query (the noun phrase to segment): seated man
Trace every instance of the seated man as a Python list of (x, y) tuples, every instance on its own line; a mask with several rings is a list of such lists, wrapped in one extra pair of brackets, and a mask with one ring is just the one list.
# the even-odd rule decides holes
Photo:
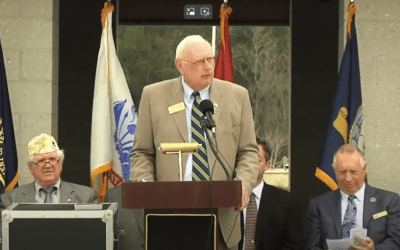
[(11, 191), (2, 194), (0, 210), (2, 211), (13, 203), (95, 203), (97, 200), (97, 195), (95, 191), (88, 187), (63, 181), (60, 178), (62, 170), (64, 158), (64, 153), (59, 148), (55, 140), (52, 136), (43, 133), (33, 138), (28, 145), (28, 167), (35, 180), (29, 184), (23, 185)]
[(118, 202), (119, 211), (118, 220), (118, 225), (117, 230), (123, 230), (119, 236), (119, 250), (138, 250), (143, 249), (144, 239), (144, 213), (143, 209), (123, 209), (121, 205), (121, 185), (108, 190), (104, 202)]
[(300, 202), (293, 194), (268, 184), (263, 181), (264, 172), (270, 167), (271, 150), (263, 139), (257, 138), (257, 142), (261, 159), (259, 165), (259, 170), (257, 182), (257, 186), (253, 189), (248, 206), (243, 212), (243, 216), (245, 223), (243, 235), (244, 241), (241, 241), (239, 250), (246, 249), (269, 250), (280, 250), (284, 249), (291, 250), (300, 250), (304, 249), (304, 232), (301, 208)]
[(365, 228), (368, 230), (366, 239), (354, 238), (361, 243), (363, 247), (359, 247), (353, 244), (349, 249), (380, 250), (396, 250), (400, 249), (400, 203), (399, 194), (372, 187), (365, 183), (365, 176), (367, 169), (367, 164), (361, 151), (351, 144), (345, 144), (338, 149), (334, 156), (333, 162), (333, 166), (337, 180), (339, 189), (322, 195), (311, 200), (309, 207), (309, 227), (307, 249), (315, 250), (322, 249), (328, 249), (326, 240), (348, 238), (349, 234), (351, 228)]

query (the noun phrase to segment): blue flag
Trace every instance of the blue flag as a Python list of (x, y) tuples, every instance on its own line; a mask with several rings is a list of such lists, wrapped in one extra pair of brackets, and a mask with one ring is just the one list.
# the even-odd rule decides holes
[(339, 147), (346, 143), (350, 143), (358, 147), (363, 151), (363, 144), (364, 140), (361, 131), (363, 120), (362, 100), (361, 89), (358, 51), (356, 29), (354, 16), (351, 26), (351, 30), (347, 37), (347, 41), (339, 72), (337, 88), (333, 102), (331, 111), (329, 124), (327, 129), (318, 167), (316, 171), (316, 176), (326, 184), (333, 190), (338, 188), (335, 174), (332, 166), (334, 154)]
[(18, 185), (18, 177), (19, 179), (18, 166), (17, 155), (14, 131), (12, 115), (10, 104), (5, 68), (2, 47), (0, 42), (0, 194), (11, 190)]

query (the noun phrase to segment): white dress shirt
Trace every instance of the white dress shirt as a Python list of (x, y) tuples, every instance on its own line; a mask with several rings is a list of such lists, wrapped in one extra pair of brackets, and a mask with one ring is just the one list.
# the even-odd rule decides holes
[[(356, 223), (355, 228), (363, 228), (363, 214), (364, 206), (365, 186), (365, 182), (358, 192), (354, 194), (356, 197), (354, 200), (357, 209), (356, 216)], [(341, 190), (340, 189), (341, 197), (341, 220), (343, 225), (343, 222), (344, 218), (347, 208), (349, 195), (348, 195)]]
[[(34, 186), (35, 184), (35, 203), (44, 203), (46, 196), (46, 194), (45, 193), (40, 191), (41, 188), (44, 188), (35, 181)], [(60, 203), (60, 177), (54, 186), (55, 187), (57, 187), (56, 192), (55, 190), (52, 194), (52, 203)]]

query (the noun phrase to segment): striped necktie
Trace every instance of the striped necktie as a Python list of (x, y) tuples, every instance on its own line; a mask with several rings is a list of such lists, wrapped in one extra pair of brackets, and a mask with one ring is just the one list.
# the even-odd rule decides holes
[(348, 203), (343, 222), (342, 227), (342, 238), (349, 238), (350, 236), (350, 229), (354, 228), (356, 223), (356, 218), (357, 208), (355, 203), (354, 200), (357, 197), (354, 195), (350, 195), (348, 198)]
[(199, 92), (195, 91), (192, 95), (195, 97), (192, 107), (191, 124), (191, 128), (192, 142), (196, 142), (201, 144), (197, 152), (193, 154), (192, 161), (192, 180), (200, 181), (201, 180), (209, 180), (209, 169), (204, 132), (200, 124), (201, 119), (202, 115), (199, 109), (200, 104), (201, 100), (200, 97)]
[(53, 187), (49, 188), (41, 188), (40, 190), (44, 192), (46, 196), (45, 195), (45, 199), (44, 203), (53, 203), (52, 200), (52, 193), (56, 191), (57, 189), (57, 187)]

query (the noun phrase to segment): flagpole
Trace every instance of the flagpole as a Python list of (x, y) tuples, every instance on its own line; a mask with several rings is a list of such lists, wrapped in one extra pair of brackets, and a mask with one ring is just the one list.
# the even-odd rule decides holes
[(216, 54), (215, 55), (216, 44), (216, 26), (212, 26), (212, 50), (214, 57)]
[[(213, 26), (212, 29), (212, 47), (213, 53), (215, 56), (216, 43), (215, 45), (216, 41), (216, 26)], [(225, 8), (229, 7), (227, 5), (228, 0), (224, 0), (224, 8)]]

